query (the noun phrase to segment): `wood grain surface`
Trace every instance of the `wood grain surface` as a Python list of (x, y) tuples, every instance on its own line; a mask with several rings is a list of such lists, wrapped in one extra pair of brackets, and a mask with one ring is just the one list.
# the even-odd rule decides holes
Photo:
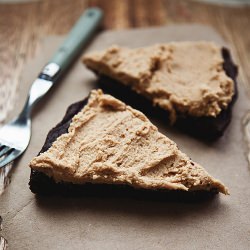
[(29, 59), (35, 56), (39, 51), (39, 42), (42, 37), (49, 35), (53, 35), (66, 34), (85, 8), (92, 6), (97, 6), (103, 9), (105, 14), (103, 29), (117, 29), (152, 26), (165, 25), (173, 23), (199, 23), (209, 25), (213, 27), (222, 34), (224, 38), (228, 41), (232, 49), (235, 58), (240, 67), (240, 75), (244, 83), (250, 90), (250, 34), (249, 30), (250, 24), (250, 7), (245, 6), (239, 7), (231, 7), (212, 5), (185, 0), (76, 0), (72, 1), (66, 0), (45, 0), (36, 2), (9, 4), (0, 4), (0, 114), (0, 122), (3, 122), (8, 113), (13, 107), (19, 89), (23, 84), (19, 81), (23, 66)]

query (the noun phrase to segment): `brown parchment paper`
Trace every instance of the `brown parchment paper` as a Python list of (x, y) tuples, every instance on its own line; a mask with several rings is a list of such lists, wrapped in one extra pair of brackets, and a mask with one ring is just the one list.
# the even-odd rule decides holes
[[(30, 170), (28, 166), (29, 160), (38, 153), (44, 142), (47, 133), (62, 117), (68, 105), (87, 96), (90, 90), (96, 87), (94, 75), (83, 66), (79, 60), (73, 66), (61, 83), (57, 85), (39, 105), (34, 112), (31, 143), (22, 158), (16, 162), (12, 177), (11, 183), (5, 192), (0, 198), (0, 214), (3, 218), (3, 235), (8, 241), (9, 249), (250, 249), (250, 175), (244, 151), (245, 146), (242, 130), (242, 120), (246, 112), (250, 107), (250, 103), (245, 95), (243, 85), (239, 81), (239, 97), (234, 109), (232, 121), (224, 136), (218, 142), (207, 144), (185, 135), (156, 120), (152, 120), (162, 132), (178, 143), (181, 150), (185, 152), (202, 165), (214, 176), (222, 180), (229, 188), (231, 196), (220, 195), (212, 200), (194, 204), (167, 202), (157, 202), (124, 198), (104, 198), (82, 197), (75, 198), (57, 197), (37, 197), (30, 192), (28, 185)], [(147, 29), (120, 31), (110, 31), (97, 35), (88, 50), (104, 48), (114, 43), (133, 47), (177, 40), (210, 40), (222, 44), (224, 43), (220, 36), (208, 27), (197, 25), (181, 25)], [(14, 113), (19, 111), (32, 81), (63, 39), (62, 37), (51, 37), (45, 39), (42, 45), (42, 53), (24, 69), (18, 100)]]

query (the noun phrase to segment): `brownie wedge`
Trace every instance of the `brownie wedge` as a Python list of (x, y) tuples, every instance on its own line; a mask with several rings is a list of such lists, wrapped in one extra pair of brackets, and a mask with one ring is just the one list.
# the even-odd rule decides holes
[(158, 130), (143, 114), (111, 96), (104, 94), (99, 90), (94, 90), (86, 100), (74, 104), (69, 107), (63, 120), (54, 128), (50, 131), (39, 155), (30, 161), (31, 173), (29, 184), (31, 191), (37, 194), (52, 194), (56, 193), (72, 195), (84, 194), (91, 195), (125, 195), (141, 197), (162, 197), (188, 199), (207, 197), (220, 192), (228, 195), (228, 190), (222, 183), (211, 176), (200, 166), (180, 151), (175, 143), (165, 136), (161, 134)]
[(100, 76), (98, 83), (107, 92), (149, 115), (159, 116), (162, 121), (169, 121), (169, 123), (193, 136), (208, 140), (213, 140), (221, 137), (230, 122), (232, 115), (232, 108), (237, 97), (237, 68), (231, 59), (230, 52), (226, 49), (209, 42), (178, 42), (169, 44), (157, 45), (143, 48), (131, 49), (115, 46), (104, 51), (96, 52), (92, 52), (83, 57), (83, 61), (86, 66)]

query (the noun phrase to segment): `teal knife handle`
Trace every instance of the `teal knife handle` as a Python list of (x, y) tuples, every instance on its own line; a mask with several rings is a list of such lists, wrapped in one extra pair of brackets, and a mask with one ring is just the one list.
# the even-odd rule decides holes
[(88, 8), (82, 15), (73, 27), (67, 37), (65, 41), (57, 51), (49, 62), (58, 65), (61, 73), (63, 73), (69, 66), (76, 57), (81, 51), (83, 47), (88, 41), (98, 27), (103, 17), (103, 13), (100, 9), (96, 8)]

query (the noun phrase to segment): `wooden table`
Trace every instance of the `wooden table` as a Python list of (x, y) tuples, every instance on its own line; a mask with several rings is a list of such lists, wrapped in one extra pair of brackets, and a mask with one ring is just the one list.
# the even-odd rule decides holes
[(240, 76), (245, 84), (250, 88), (250, 34), (249, 30), (250, 24), (250, 7), (237, 7), (237, 8), (199, 3), (194, 1), (182, 0), (75, 0), (71, 1), (67, 0), (45, 0), (26, 3), (6, 4), (0, 4), (0, 103), (0, 123), (4, 119), (13, 106), (18, 92), (18, 88), (21, 88), (20, 76), (25, 62), (39, 53), (39, 46), (40, 38), (49, 35), (53, 35), (66, 34), (85, 8), (92, 6), (98, 6), (104, 10), (105, 15), (103, 29), (118, 29), (136, 27), (164, 25), (175, 23), (199, 23), (209, 25), (219, 31), (230, 44), (235, 58), (240, 67)]
[[(13, 107), (18, 94), (18, 89), (22, 87), (22, 83), (20, 80), (23, 68), (26, 62), (39, 53), (40, 47), (40, 39), (45, 36), (66, 34), (85, 8), (92, 6), (97, 6), (103, 9), (105, 14), (103, 29), (116, 29), (151, 26), (165, 25), (175, 23), (198, 23), (210, 25), (223, 35), (230, 45), (236, 62), (240, 65), (240, 82), (244, 84), (249, 91), (250, 97), (250, 47), (250, 7), (237, 7), (237, 8), (199, 3), (195, 1), (181, 0), (40, 0), (27, 3), (5, 4), (0, 4), (0, 124), (3, 123), (9, 112)], [(0, 236), (0, 248), (5, 249), (5, 240)]]

